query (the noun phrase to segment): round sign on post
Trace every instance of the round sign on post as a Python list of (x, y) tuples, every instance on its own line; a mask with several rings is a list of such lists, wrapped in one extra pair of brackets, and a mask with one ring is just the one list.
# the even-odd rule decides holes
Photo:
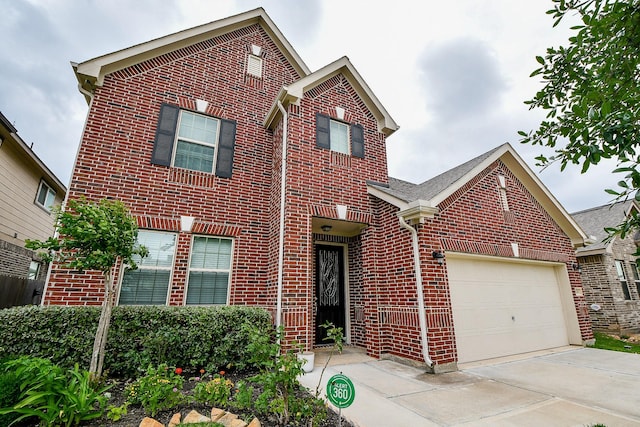
[(326, 392), (328, 398), (330, 402), (339, 408), (344, 408), (348, 407), (353, 403), (355, 396), (355, 387), (349, 378), (341, 374), (336, 374), (328, 380)]

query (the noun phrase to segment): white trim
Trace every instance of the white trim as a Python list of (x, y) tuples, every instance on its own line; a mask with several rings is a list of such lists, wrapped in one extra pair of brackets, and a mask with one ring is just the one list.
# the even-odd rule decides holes
[(302, 60), (262, 7), (260, 7), (249, 11), (171, 34), (80, 63), (72, 63), (76, 77), (81, 87), (91, 92), (97, 86), (101, 86), (106, 75), (125, 68), (179, 49), (193, 45), (220, 35), (227, 34), (238, 29), (257, 24), (261, 26), (297, 71), (304, 76), (308, 75), (311, 71)]
[(276, 106), (278, 101), (285, 105), (292, 104), (299, 105), (299, 101), (303, 98), (306, 91), (317, 86), (341, 73), (351, 84), (358, 95), (376, 119), (378, 131), (388, 136), (395, 132), (399, 127), (346, 56), (343, 56), (337, 60), (281, 89), (276, 100), (263, 121), (263, 125), (269, 129), (273, 129), (277, 123), (280, 116)]

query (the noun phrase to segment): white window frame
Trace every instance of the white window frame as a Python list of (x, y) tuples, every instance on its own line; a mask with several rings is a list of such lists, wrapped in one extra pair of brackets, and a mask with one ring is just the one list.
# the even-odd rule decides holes
[[(171, 166), (173, 167), (205, 173), (215, 173), (218, 151), (221, 123), (220, 119), (210, 116), (187, 110), (180, 109), (179, 114), (179, 118), (176, 127), (174, 144), (171, 162)], [(193, 169), (186, 167), (175, 165), (179, 142), (184, 142), (208, 147), (212, 147), (214, 151), (212, 161), (212, 169), (209, 171), (202, 171), (198, 169)], [(211, 120), (216, 122), (216, 134), (213, 143), (185, 137), (180, 137), (180, 130), (184, 114), (189, 114), (202, 117), (207, 120)]]
[(638, 264), (636, 261), (635, 263), (631, 263), (631, 267), (638, 296), (640, 299), (640, 272), (638, 269)]
[[(50, 213), (55, 203), (56, 191), (43, 180), (41, 180), (38, 189), (35, 200), (35, 203), (40, 207)], [(44, 203), (39, 202), (40, 196), (43, 190), (47, 192), (46, 193)], [(48, 202), (50, 198), (50, 204)]]
[[(621, 260), (615, 260), (616, 272), (622, 288), (624, 299), (627, 301), (632, 299), (632, 298), (628, 284), (628, 280), (626, 274), (624, 266), (624, 262)], [(625, 291), (626, 288), (626, 293)]]
[[(170, 298), (170, 292), (171, 288), (178, 245), (178, 234), (173, 232), (152, 230), (146, 229), (142, 229), (138, 232), (151, 233), (159, 233), (174, 236), (174, 247), (172, 256), (171, 267), (145, 266), (140, 264), (143, 264), (138, 260), (136, 260), (138, 267), (136, 271), (140, 270), (167, 271), (169, 272), (169, 280), (167, 284), (167, 290), (164, 304), (149, 304), (143, 303), (127, 304), (125, 305), (132, 306), (161, 305), (168, 305)], [(118, 296), (118, 301), (117, 305), (120, 305), (120, 299), (122, 291), (122, 285), (124, 281), (126, 273), (125, 266), (123, 266), (123, 271), (120, 275), (120, 282)]]
[[(351, 155), (351, 132), (350, 125), (338, 120), (330, 119), (329, 128), (330, 126), (329, 134), (330, 150), (335, 152), (340, 153), (347, 155)], [(331, 128), (334, 124), (338, 126), (346, 128), (346, 151), (342, 151), (335, 148), (334, 136), (336, 133), (332, 132)]]
[[(203, 235), (193, 235), (189, 257), (189, 265), (186, 277), (184, 300), (184, 306), (216, 306), (229, 305), (231, 291), (232, 273), (234, 262), (234, 256), (235, 242), (233, 238), (221, 236)], [(228, 275), (226, 300), (224, 304), (187, 304), (189, 289), (190, 274), (193, 272), (217, 272), (227, 273)], [(228, 269), (220, 269), (194, 268), (191, 266), (193, 253), (193, 248), (197, 238), (214, 239), (226, 240), (231, 241), (231, 251)]]

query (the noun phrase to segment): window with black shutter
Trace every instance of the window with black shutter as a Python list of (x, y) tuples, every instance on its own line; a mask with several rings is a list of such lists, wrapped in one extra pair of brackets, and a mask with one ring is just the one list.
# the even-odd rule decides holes
[(364, 131), (361, 125), (349, 124), (336, 120), (332, 119), (328, 116), (317, 112), (316, 117), (316, 147), (327, 149), (360, 158), (364, 158)]
[(229, 178), (232, 174), (236, 129), (236, 122), (213, 117), (186, 110), (181, 110), (176, 106), (168, 104), (163, 104), (160, 110), (152, 159), (152, 163), (164, 166), (170, 166), (208, 173), (214, 173), (218, 176)]

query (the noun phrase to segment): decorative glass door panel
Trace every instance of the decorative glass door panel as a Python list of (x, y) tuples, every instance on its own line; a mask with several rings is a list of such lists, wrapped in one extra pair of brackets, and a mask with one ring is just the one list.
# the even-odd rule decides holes
[(322, 340), (326, 337), (326, 330), (320, 326), (328, 321), (332, 323), (337, 327), (345, 327), (344, 277), (344, 249), (342, 246), (316, 245), (316, 293), (315, 297), (316, 311), (316, 344), (330, 344), (330, 342)]

